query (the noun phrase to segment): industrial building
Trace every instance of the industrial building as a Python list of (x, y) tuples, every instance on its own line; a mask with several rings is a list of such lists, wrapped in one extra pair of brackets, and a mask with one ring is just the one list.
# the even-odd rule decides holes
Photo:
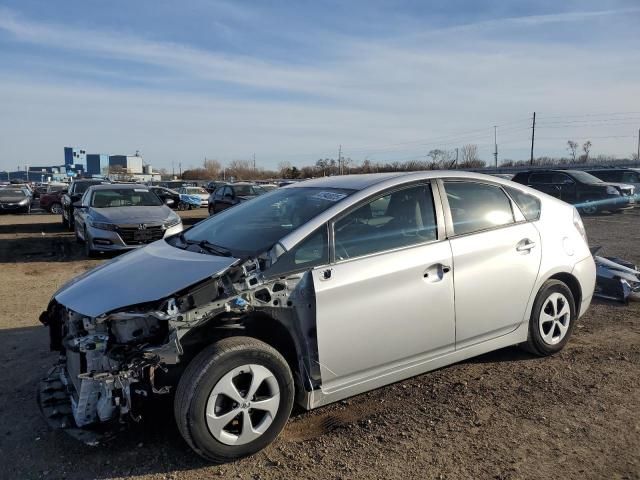
[(109, 173), (110, 159), (109, 155), (105, 154), (86, 154), (86, 174), (93, 176), (107, 176)]

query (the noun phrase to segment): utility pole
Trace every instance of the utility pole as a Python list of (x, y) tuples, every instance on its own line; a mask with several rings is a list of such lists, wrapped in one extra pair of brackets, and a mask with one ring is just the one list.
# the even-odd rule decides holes
[(533, 112), (532, 133), (531, 142), (531, 146), (530, 165), (532, 166), (534, 162), (534, 146), (535, 132), (536, 112)]
[(253, 169), (255, 173), (256, 167), (256, 157), (254, 152), (253, 155)]
[(338, 159), (338, 163), (339, 175), (342, 175), (342, 168), (341, 151), (341, 145), (339, 145)]
[(494, 126), (494, 149), (495, 165), (496, 170), (498, 167), (498, 156), (497, 137), (497, 126)]
[(457, 168), (459, 156), (459, 149), (460, 148), (456, 147), (456, 153), (455, 162), (454, 164), (456, 168)]
[(181, 162), (179, 162), (179, 175), (181, 179), (182, 177)]
[(640, 161), (640, 128), (638, 131), (638, 138), (637, 155), (637, 160)]
[(173, 159), (172, 162), (172, 177), (175, 178), (175, 163)]

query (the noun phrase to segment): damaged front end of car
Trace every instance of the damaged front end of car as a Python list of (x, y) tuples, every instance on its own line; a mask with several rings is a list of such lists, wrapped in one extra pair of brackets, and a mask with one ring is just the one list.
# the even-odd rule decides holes
[[(227, 336), (245, 334), (265, 339), (286, 354), (302, 390), (311, 391), (318, 386), (320, 377), (317, 359), (317, 342), (315, 338), (315, 301), (311, 274), (304, 272), (283, 278), (265, 279), (262, 260), (219, 257), (174, 249), (161, 252), (153, 251), (172, 247), (153, 244), (148, 247), (121, 257), (72, 282), (56, 293), (39, 320), (50, 329), (50, 348), (60, 353), (59, 360), (39, 386), (38, 396), (41, 409), (50, 426), (63, 430), (90, 445), (98, 444), (143, 418), (150, 402), (160, 396), (171, 395), (186, 365), (205, 346)], [(180, 262), (181, 272), (192, 272), (179, 279), (156, 278), (155, 273), (169, 271), (178, 265), (157, 265), (169, 261), (177, 255), (185, 258), (172, 259)], [(145, 276), (148, 288), (141, 287), (137, 266), (147, 266)], [(154, 256), (155, 264), (144, 257)], [(176, 288), (181, 282), (188, 287)]]

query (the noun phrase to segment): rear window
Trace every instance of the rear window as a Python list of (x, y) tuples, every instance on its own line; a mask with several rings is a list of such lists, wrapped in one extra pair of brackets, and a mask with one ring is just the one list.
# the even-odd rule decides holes
[(523, 192), (514, 188), (504, 186), (505, 189), (520, 209), (527, 221), (534, 221), (540, 219), (541, 204), (540, 200), (534, 196)]
[(462, 235), (510, 224), (515, 222), (510, 200), (501, 188), (497, 186), (473, 182), (455, 181), (445, 181), (444, 185), (452, 217), (455, 235)]

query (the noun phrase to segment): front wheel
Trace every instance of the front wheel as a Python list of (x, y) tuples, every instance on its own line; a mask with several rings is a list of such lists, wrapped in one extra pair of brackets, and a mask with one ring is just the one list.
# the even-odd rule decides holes
[(60, 203), (53, 203), (50, 208), (50, 212), (53, 214), (62, 214), (62, 207)]
[(174, 410), (177, 425), (183, 437), (193, 450), (201, 456), (216, 463), (228, 462), (257, 452), (271, 443), (284, 427), (292, 409), (294, 397), (294, 385), (292, 375), (288, 365), (280, 353), (266, 343), (250, 337), (231, 337), (219, 341), (206, 348), (191, 361), (181, 378), (176, 391)]
[(535, 300), (530, 318), (528, 338), (525, 348), (536, 355), (543, 356), (551, 355), (562, 350), (570, 338), (577, 317), (576, 313), (575, 300), (571, 291), (566, 284), (558, 280), (548, 280), (542, 286)]

